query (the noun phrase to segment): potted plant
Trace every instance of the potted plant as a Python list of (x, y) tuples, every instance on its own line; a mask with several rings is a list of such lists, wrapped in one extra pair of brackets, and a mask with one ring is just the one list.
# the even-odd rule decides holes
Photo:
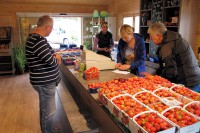
[(19, 71), (20, 74), (23, 74), (25, 69), (26, 64), (27, 62), (25, 52), (25, 46), (21, 44), (18, 45), (13, 48), (14, 54), (15, 63), (18, 71)]

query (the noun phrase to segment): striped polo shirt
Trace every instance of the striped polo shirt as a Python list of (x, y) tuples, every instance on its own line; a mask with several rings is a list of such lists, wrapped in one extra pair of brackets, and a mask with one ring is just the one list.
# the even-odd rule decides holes
[(42, 37), (41, 35), (37, 34), (33, 33), (35, 34), (29, 34), (29, 37), (27, 38), (26, 47), (26, 56), (29, 68), (30, 76), (30, 81), (32, 85), (45, 85), (53, 83), (57, 83), (60, 81), (59, 68), (57, 61), (57, 59), (53, 57), (53, 55), (55, 52), (47, 42), (46, 38)]

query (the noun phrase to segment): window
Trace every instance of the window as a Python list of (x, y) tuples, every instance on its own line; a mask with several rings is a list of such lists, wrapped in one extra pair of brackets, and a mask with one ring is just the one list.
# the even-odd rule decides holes
[(131, 26), (133, 26), (133, 17), (124, 17), (123, 20), (123, 24), (127, 24)]
[(139, 16), (135, 16), (135, 33), (139, 33), (139, 20), (140, 20)]
[(57, 45), (53, 45), (56, 44), (67, 44), (69, 46), (71, 44), (76, 45), (78, 48), (81, 44), (81, 17), (53, 17), (54, 21), (54, 25), (53, 29), (51, 33), (48, 37), (46, 37), (48, 41), (51, 43), (53, 48), (54, 46), (55, 50)]
[[(127, 24), (135, 28), (135, 33), (139, 33), (139, 22), (140, 18), (139, 20), (139, 15), (135, 16), (134, 20), (135, 19), (133, 23), (133, 17), (124, 17), (123, 20), (123, 24)], [(133, 24), (134, 22), (134, 26)]]

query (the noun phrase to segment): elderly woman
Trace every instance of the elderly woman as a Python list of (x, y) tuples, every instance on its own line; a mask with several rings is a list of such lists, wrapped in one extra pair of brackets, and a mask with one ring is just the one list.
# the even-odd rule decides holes
[(134, 33), (134, 28), (129, 25), (125, 24), (121, 26), (120, 30), (120, 34), (121, 38), (119, 41), (118, 48), (117, 61), (116, 68), (120, 69), (121, 70), (129, 70), (132, 71), (130, 72), (139, 76), (145, 76), (143, 75), (146, 71), (145, 65), (146, 55), (146, 50), (144, 41), (143, 37), (136, 33)]

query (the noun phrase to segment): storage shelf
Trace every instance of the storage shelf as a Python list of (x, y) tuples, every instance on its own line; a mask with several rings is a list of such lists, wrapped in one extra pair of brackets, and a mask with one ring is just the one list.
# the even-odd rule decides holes
[[(169, 4), (168, 0), (140, 0), (140, 36), (141, 34), (144, 38), (146, 49), (146, 53), (151, 57), (157, 57), (156, 50), (157, 52), (157, 47), (151, 40), (149, 43), (150, 38), (149, 34), (147, 32), (150, 25), (156, 22), (163, 22), (166, 26), (167, 29), (173, 31), (177, 32), (179, 31), (180, 13), (180, 6), (181, 0), (179, 0), (179, 4), (177, 1), (175, 5), (173, 7), (171, 4), (171, 0)], [(153, 63), (151, 63), (146, 62), (147, 70), (147, 72), (154, 74), (155, 74), (156, 70), (159, 67), (154, 67), (155, 64), (151, 65), (148, 65)], [(172, 21), (172, 17), (173, 19), (175, 21)], [(148, 8), (152, 7), (151, 8), (151, 9)], [(177, 17), (177, 19), (174, 18)]]
[(150, 9), (145, 9), (141, 10), (141, 12), (150, 11), (152, 10)]
[(5, 48), (1, 48), (0, 51), (0, 74), (7, 74), (11, 73), (14, 74), (15, 70), (14, 66), (14, 62), (12, 50), (12, 40), (11, 27), (0, 27), (1, 34), (0, 37), (0, 45), (3, 44), (8, 46), (8, 49), (7, 47)]
[(150, 27), (146, 25), (144, 26), (141, 25), (140, 27)]
[(170, 29), (170, 27), (174, 28), (178, 28), (178, 26), (165, 26), (168, 28), (169, 27)]
[(179, 8), (181, 6), (167, 6), (162, 8), (165, 8), (163, 9), (175, 8)]

